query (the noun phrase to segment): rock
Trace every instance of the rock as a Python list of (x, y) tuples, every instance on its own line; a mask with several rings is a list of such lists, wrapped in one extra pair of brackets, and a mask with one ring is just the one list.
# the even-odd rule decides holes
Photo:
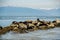
[(60, 23), (60, 20), (58, 19), (56, 19), (56, 23)]
[(42, 23), (42, 24), (47, 22), (43, 21), (45, 20), (39, 22)]
[(56, 27), (60, 27), (60, 23), (59, 22), (56, 26)]
[(29, 27), (34, 26), (36, 25), (29, 23), (29, 25), (28, 23)]
[(23, 23), (21, 20), (19, 23)]
[(40, 22), (39, 18), (37, 18), (37, 21)]
[(19, 26), (20, 29), (27, 29), (27, 25), (26, 25), (22, 23), (20, 23)]
[(33, 29), (34, 25), (30, 23), (29, 22), (27, 28), (29, 29)]
[(34, 31), (34, 29), (28, 29), (28, 32), (30, 32)]
[(46, 26), (39, 26), (38, 29), (41, 29), (44, 30), (49, 28)]
[(48, 26), (48, 24), (43, 23), (38, 26)]
[(0, 25), (0, 30), (3, 29), (2, 25), (1, 27)]
[(38, 26), (43, 23), (38, 22), (36, 26)]
[(60, 27), (60, 20), (57, 19), (54, 21), (53, 22), (56, 27)]
[(4, 34), (10, 31), (12, 29), (8, 26), (6, 27), (4, 27), (1, 31), (0, 29), (0, 34)]
[(17, 28), (19, 27), (14, 27), (12, 31), (15, 32), (19, 33), (21, 31)]
[(18, 22), (14, 21), (13, 20), (12, 24), (18, 24)]
[(18, 27), (18, 25), (16, 24), (12, 24), (9, 26), (14, 27)]
[(32, 24), (37, 25), (38, 21), (34, 20), (36, 21), (32, 21)]
[(55, 19), (57, 20), (53, 21), (53, 23), (60, 23), (60, 20), (59, 19)]
[(52, 23), (56, 23), (56, 21), (52, 21)]
[(20, 22), (13, 21), (11, 25), (6, 27), (2, 28), (2, 26), (0, 26), (0, 34), (3, 34), (8, 32), (11, 31), (19, 33), (28, 33), (30, 31), (34, 31), (40, 29), (44, 30), (47, 29), (53, 28), (56, 27), (60, 27), (60, 20), (57, 19), (57, 20), (50, 22), (51, 21), (46, 21), (42, 20), (44, 21), (39, 20), (39, 18), (36, 20), (31, 21), (33, 20), (22, 21), (24, 22), (20, 21)]
[(25, 33), (28, 33), (28, 30), (25, 30)]
[(44, 23), (46, 21), (42, 20), (44, 21), (39, 20), (39, 18), (37, 18), (37, 22)]
[(28, 20), (24, 22), (31, 23), (32, 23), (32, 20)]
[(54, 28), (56, 26), (52, 23), (50, 23), (49, 25), (48, 23), (48, 28)]
[(33, 24), (29, 23), (27, 27), (27, 29), (32, 30), (37, 30), (37, 27)]

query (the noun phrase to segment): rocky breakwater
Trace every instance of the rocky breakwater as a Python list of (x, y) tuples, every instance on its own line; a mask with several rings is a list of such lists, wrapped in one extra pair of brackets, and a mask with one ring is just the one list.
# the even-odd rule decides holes
[(12, 31), (18, 33), (27, 33), (31, 31), (40, 30), (45, 30), (57, 27), (60, 27), (60, 20), (48, 21), (42, 21), (38, 19), (36, 20), (32, 20), (22, 21), (24, 22), (20, 21), (20, 22), (13, 21), (9, 26), (5, 27), (0, 26), (0, 35), (3, 34), (8, 33), (6, 32)]

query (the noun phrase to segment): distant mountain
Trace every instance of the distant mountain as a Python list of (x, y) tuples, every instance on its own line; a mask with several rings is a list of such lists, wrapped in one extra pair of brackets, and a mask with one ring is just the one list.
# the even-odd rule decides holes
[(21, 7), (0, 7), (0, 16), (60, 16), (60, 9), (47, 10), (45, 10), (39, 9), (41, 10), (29, 8)]
[(44, 12), (45, 12), (52, 16), (60, 16), (60, 9), (53, 9), (51, 10), (44, 10)]

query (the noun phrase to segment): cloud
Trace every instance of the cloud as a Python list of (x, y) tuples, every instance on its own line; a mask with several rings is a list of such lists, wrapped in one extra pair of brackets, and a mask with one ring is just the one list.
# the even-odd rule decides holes
[(6, 6), (19, 7), (27, 7), (37, 9), (47, 9), (47, 10), (56, 8), (60, 8), (60, 0), (2, 0), (2, 3), (0, 0), (0, 7)]

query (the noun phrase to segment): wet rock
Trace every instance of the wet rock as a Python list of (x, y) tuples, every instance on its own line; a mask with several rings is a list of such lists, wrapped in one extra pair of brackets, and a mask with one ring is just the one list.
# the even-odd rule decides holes
[(14, 27), (12, 31), (18, 33), (21, 31), (17, 28), (19, 27)]
[(34, 25), (30, 23), (29, 22), (27, 28), (29, 29), (33, 29)]
[(44, 30), (49, 28), (46, 26), (39, 26), (38, 29), (41, 29)]
[(8, 26), (6, 27), (4, 27), (1, 31), (0, 29), (0, 34), (4, 34), (10, 31), (12, 29)]
[(21, 20), (19, 23), (23, 23)]
[(28, 29), (28, 33), (29, 32), (35, 31), (32, 29)]
[(56, 26), (56, 27), (60, 27), (60, 23), (59, 22)]
[(2, 25), (1, 27), (0, 25), (0, 30), (3, 29)]
[(22, 21), (24, 22), (20, 21), (20, 22), (13, 21), (11, 25), (6, 27), (2, 28), (2, 26), (0, 26), (0, 34), (3, 34), (8, 32), (11, 31), (19, 33), (28, 33), (29, 31), (33, 31), (41, 29), (43, 30), (52, 28), (56, 27), (60, 27), (60, 20), (56, 20), (51, 22), (52, 21), (46, 21), (42, 20), (44, 21), (39, 20), (39, 18), (36, 20), (31, 21), (33, 20)]
[(29, 23), (27, 27), (27, 29), (32, 30), (32, 31), (37, 30), (37, 27), (33, 24)]
[(40, 24), (43, 24), (39, 22), (38, 21), (37, 26), (40, 26)]
[(48, 26), (48, 24), (43, 23), (38, 26)]
[(52, 23), (56, 23), (56, 21), (52, 21)]
[(19, 22), (13, 21), (12, 24), (19, 24)]
[(53, 22), (56, 27), (60, 27), (60, 20), (57, 19), (54, 21)]
[(24, 22), (31, 23), (32, 23), (32, 20), (28, 20)]
[(53, 23), (60, 23), (60, 20), (59, 19), (55, 19), (57, 20), (53, 21)]
[(26, 25), (22, 23), (17, 24), (19, 25), (15, 24), (11, 24), (10, 26), (14, 29), (11, 30), (18, 33), (22, 33), (26, 32), (27, 34), (27, 31), (24, 31), (27, 29), (27, 25)]
[(32, 20), (32, 24), (37, 25), (38, 21), (34, 20), (33, 22)]
[(54, 28), (55, 27), (54, 23), (50, 23), (49, 25), (48, 23), (48, 28)]
[(20, 29), (27, 29), (27, 25), (26, 25), (22, 23), (20, 23), (19, 26)]
[(56, 19), (56, 23), (60, 23), (60, 20), (58, 19)]
[(16, 24), (12, 24), (10, 25), (12, 28), (17, 27), (19, 26)]

